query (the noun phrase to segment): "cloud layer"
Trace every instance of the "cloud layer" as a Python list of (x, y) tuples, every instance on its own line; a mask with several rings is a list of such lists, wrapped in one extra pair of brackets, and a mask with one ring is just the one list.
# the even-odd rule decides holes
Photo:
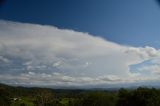
[[(3, 83), (13, 84), (34, 85), (47, 85), (60, 86), (82, 86), (102, 84), (110, 84), (133, 83), (139, 81), (145, 81), (156, 80), (160, 77), (153, 72), (147, 75), (145, 75), (139, 71), (130, 71), (130, 66), (133, 65), (142, 63), (145, 61), (158, 59), (160, 51), (152, 47), (135, 47), (122, 45), (114, 43), (97, 36), (93, 36), (87, 33), (72, 31), (74, 30), (63, 29), (59, 29), (53, 26), (42, 25), (34, 24), (30, 24), (15, 22), (5, 21), (1, 20), (0, 23), (0, 81)], [(151, 69), (159, 69), (159, 67), (154, 67)], [(156, 76), (153, 77), (154, 73)]]

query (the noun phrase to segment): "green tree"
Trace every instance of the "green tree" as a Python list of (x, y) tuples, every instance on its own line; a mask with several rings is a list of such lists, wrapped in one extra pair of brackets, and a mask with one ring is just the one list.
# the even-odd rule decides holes
[(116, 100), (114, 96), (112, 95), (114, 94), (110, 94), (105, 92), (93, 92), (89, 94), (85, 97), (84, 98), (82, 102), (84, 103), (82, 103), (83, 105), (84, 106), (115, 106), (115, 100)]
[(37, 88), (37, 92), (36, 101), (34, 102), (36, 106), (52, 106), (54, 97), (52, 91), (44, 89), (40, 89), (38, 90)]
[(156, 90), (157, 89), (141, 88), (141, 87), (137, 89), (132, 91), (128, 91), (124, 89), (119, 90), (118, 97), (117, 106), (160, 106), (160, 91)]
[(129, 106), (130, 102), (129, 104), (130, 100), (129, 102), (130, 95), (129, 91), (125, 89), (123, 89), (123, 88), (119, 90), (118, 95), (118, 99), (116, 105), (117, 106)]
[(2, 87), (0, 87), (0, 106), (10, 106), (10, 100), (8, 91), (4, 88)]

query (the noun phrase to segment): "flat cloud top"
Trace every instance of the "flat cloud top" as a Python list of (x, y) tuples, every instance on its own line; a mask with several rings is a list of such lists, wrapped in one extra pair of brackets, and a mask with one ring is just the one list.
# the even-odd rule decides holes
[[(65, 29), (59, 29), (53, 26), (42, 25), (34, 24), (21, 23), (1, 20), (0, 23), (0, 82), (9, 84), (38, 85), (74, 86), (82, 86), (102, 84), (116, 84), (127, 83), (142, 82), (154, 80), (155, 81), (159, 79), (159, 71), (160, 65), (156, 62), (153, 64), (157, 66), (155, 68), (152, 66), (144, 68), (142, 67), (138, 67), (134, 68), (135, 72), (131, 70), (130, 66), (133, 65), (141, 64), (146, 61), (150, 60), (155, 61), (159, 60), (159, 53), (160, 51), (152, 47), (136, 47), (121, 45), (107, 40), (97, 36), (93, 36), (87, 33), (79, 32), (71, 30)], [(142, 72), (149, 69), (150, 73), (146, 74)]]

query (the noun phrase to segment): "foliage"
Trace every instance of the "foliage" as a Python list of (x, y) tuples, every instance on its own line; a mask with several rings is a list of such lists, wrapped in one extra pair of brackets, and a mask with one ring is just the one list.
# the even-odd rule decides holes
[(104, 92), (92, 92), (88, 94), (89, 95), (84, 96), (84, 98), (82, 102), (83, 106), (114, 106), (115, 104), (114, 105), (115, 101), (115, 98), (113, 94), (111, 94)]
[(10, 101), (9, 94), (5, 88), (0, 86), (0, 105), (3, 106), (10, 106)]
[(125, 89), (120, 89), (118, 95), (118, 97), (117, 106), (160, 106), (160, 90), (157, 90), (153, 88), (152, 89), (146, 88), (141, 88), (141, 87), (133, 91), (129, 91)]
[(159, 89), (151, 88), (144, 88), (140, 87), (136, 89), (132, 90), (126, 89), (120, 89), (117, 91), (88, 90), (75, 90), (57, 89), (37, 88), (18, 87), (14, 87), (1, 84), (0, 85), (0, 106), (160, 106), (160, 91)]

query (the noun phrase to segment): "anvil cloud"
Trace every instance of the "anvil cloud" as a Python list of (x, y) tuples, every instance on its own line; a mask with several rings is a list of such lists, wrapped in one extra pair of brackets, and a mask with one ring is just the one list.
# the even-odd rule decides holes
[[(100, 37), (91, 35), (87, 33), (79, 32), (72, 30), (64, 29), (60, 29), (53, 26), (33, 24), (14, 22), (1, 20), (0, 23), (0, 82), (2, 83), (24, 85), (32, 85), (34, 86), (39, 85), (72, 86), (82, 86), (102, 84), (116, 84), (127, 83), (142, 82), (159, 79), (159, 75), (152, 73), (147, 75), (143, 75), (143, 73), (130, 71), (130, 66), (132, 65), (139, 64), (145, 61), (157, 59), (159, 56), (160, 51), (152, 47), (147, 46), (145, 47), (135, 47), (123, 45), (112, 42)], [(159, 67), (157, 64), (157, 69)]]

